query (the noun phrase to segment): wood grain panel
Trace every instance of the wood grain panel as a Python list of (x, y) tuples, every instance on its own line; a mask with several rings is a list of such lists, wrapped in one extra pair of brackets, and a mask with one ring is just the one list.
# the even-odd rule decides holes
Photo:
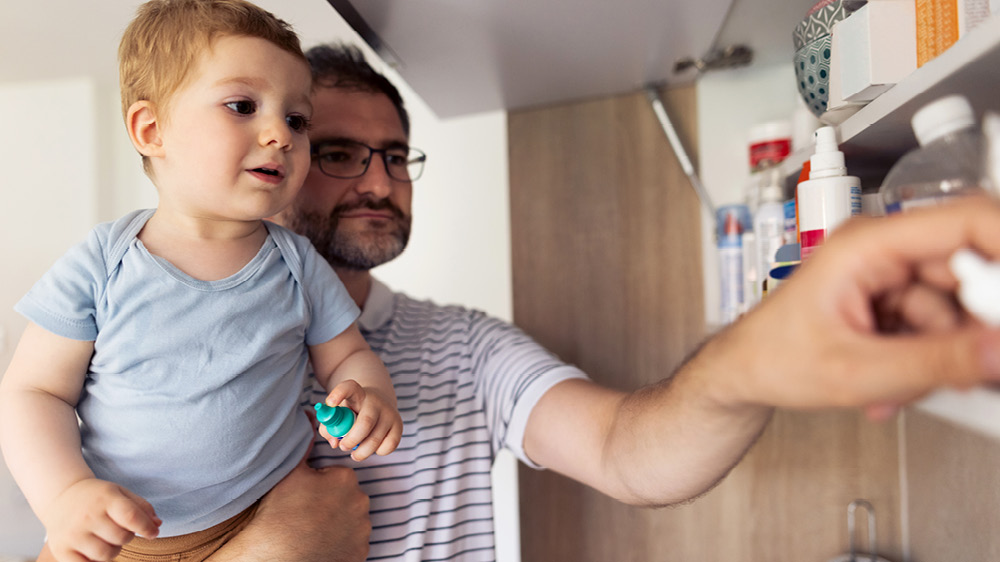
[(912, 409), (907, 411), (906, 442), (912, 561), (917, 562), (993, 562), (1000, 559), (1000, 489), (997, 473), (1000, 462), (1000, 442), (987, 436), (962, 428), (929, 414)]
[[(643, 93), (515, 112), (508, 115), (510, 164), (514, 314), (515, 323), (565, 360), (580, 366), (600, 383), (628, 390), (666, 377), (701, 340), (704, 329), (699, 205)], [(897, 438), (895, 424), (872, 425), (852, 413), (802, 414), (780, 412), (747, 458), (719, 487), (690, 505), (658, 510), (627, 507), (558, 475), (522, 468), (520, 475), (523, 562), (548, 561), (822, 561), (847, 550), (846, 505), (857, 496), (870, 499), (878, 510), (882, 551), (891, 557), (900, 552)], [(687, 147), (696, 146), (696, 92), (690, 87), (665, 91), (665, 100)]]

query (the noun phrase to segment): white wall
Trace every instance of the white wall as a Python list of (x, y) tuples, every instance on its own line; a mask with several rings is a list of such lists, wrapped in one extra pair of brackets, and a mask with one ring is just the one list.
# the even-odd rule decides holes
[[(82, 75), (55, 77), (50, 81), (13, 82), (0, 78), (0, 138), (0, 165), (5, 172), (0, 188), (0, 318), (0, 368), (5, 369), (25, 321), (10, 308), (51, 263), (99, 221), (113, 219), (134, 208), (155, 206), (155, 192), (141, 172), (138, 157), (129, 145), (121, 122), (115, 81), (115, 41), (95, 42), (93, 60), (106, 60), (106, 65)], [(410, 246), (401, 258), (375, 271), (388, 285), (417, 297), (474, 307), (504, 319), (512, 317), (505, 112), (496, 112), (446, 121), (439, 120), (390, 68), (387, 72), (401, 90), (412, 116), (412, 143), (429, 154), (427, 170), (414, 187), (414, 225)], [(343, 40), (361, 45), (372, 60), (374, 56), (324, 0), (295, 1), (261, 0), (256, 3), (289, 21), (301, 35), (305, 48), (324, 41)], [(0, 560), (7, 556), (34, 556), (42, 542), (42, 529), (31, 514), (4, 467), (0, 469)], [(516, 474), (514, 457), (505, 456), (495, 470), (498, 487), (498, 540), (501, 560), (512, 561), (519, 559), (516, 503)], [(38, 37), (47, 52), (80, 48), (80, 42), (59, 32)], [(63, 3), (69, 13), (77, 4), (68, 0), (55, 0), (46, 9), (57, 19)], [(126, 21), (140, 1), (116, 0)], [(29, 57), (35, 47), (27, 44), (20, 56)], [(110, 2), (102, 2), (102, 9), (108, 11)]]
[(348, 41), (361, 46), (375, 66), (386, 73), (401, 92), (411, 116), (411, 143), (428, 154), (428, 162), (423, 177), (414, 184), (414, 223), (410, 246), (399, 259), (376, 270), (376, 275), (389, 285), (416, 297), (475, 307), (507, 320), (512, 316), (507, 171), (506, 114), (501, 111), (448, 120), (438, 119), (424, 102), (403, 81), (393, 69), (387, 68), (342, 19), (331, 9), (317, 11), (311, 3), (262, 0), (256, 3), (290, 22), (300, 35), (304, 47), (335, 40)]
[[(750, 130), (755, 124), (784, 119), (791, 121), (793, 113), (799, 103), (793, 68), (790, 64), (767, 67), (709, 72), (700, 79), (697, 86), (699, 174), (715, 206), (745, 202), (746, 187), (750, 179), (748, 143)], [(718, 324), (720, 298), (718, 266), (715, 245), (714, 217), (703, 211), (702, 228), (706, 318), (710, 327)]]
[[(9, 133), (0, 136), (0, 169), (4, 170), (0, 198), (0, 262), (3, 268), (0, 277), (0, 331), (7, 337), (0, 337), (0, 365), (6, 366), (25, 321), (11, 309), (13, 303), (29, 288), (36, 278), (73, 244), (80, 240), (94, 223), (96, 215), (97, 170), (94, 138), (96, 124), (94, 120), (95, 96), (93, 83), (85, 79), (0, 86), (0, 129)], [(42, 529), (4, 466), (0, 470), (0, 555), (36, 555), (42, 536)]]

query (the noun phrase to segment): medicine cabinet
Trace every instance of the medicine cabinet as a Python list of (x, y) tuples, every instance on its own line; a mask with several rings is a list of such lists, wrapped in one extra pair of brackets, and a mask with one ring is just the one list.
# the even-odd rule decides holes
[[(889, 168), (900, 156), (917, 145), (910, 123), (913, 114), (925, 104), (948, 94), (962, 94), (968, 98), (978, 118), (988, 111), (1000, 112), (1000, 16), (995, 15), (973, 30), (938, 57), (926, 63), (886, 92), (845, 120), (836, 128), (850, 173), (861, 176), (864, 191), (877, 189)], [(979, 388), (967, 391), (941, 390), (928, 397), (916, 406), (921, 409), (975, 430), (1000, 438), (1000, 390)], [(803, 164), (813, 152), (813, 147), (805, 147), (791, 154), (782, 164), (782, 169), (791, 184), (795, 182)]]
[[(973, 30), (939, 56), (918, 69), (837, 126), (839, 140), (852, 173), (881, 179), (898, 158), (917, 144), (909, 121), (914, 113), (924, 105), (940, 97), (951, 94), (962, 94), (968, 98), (978, 118), (987, 110), (1000, 111), (1000, 16), (994, 16)], [(812, 146), (802, 148), (788, 157), (781, 166), (787, 176), (797, 176), (802, 164), (813, 152)], [(863, 186), (866, 190), (876, 184)]]
[[(717, 29), (717, 33), (674, 34), (667, 24), (679, 18), (656, 17), (649, 4), (636, 0), (611, 7), (597, 0), (580, 0), (572, 11), (549, 11), (545, 6), (490, 0), (462, 10), (449, 3), (386, 1), (327, 0), (340, 14), (441, 116), (456, 116), (471, 112), (545, 104), (639, 88), (648, 82), (671, 77), (668, 64), (678, 55), (701, 55), (710, 43), (751, 45), (759, 65), (790, 59), (790, 31), (815, 0), (742, 0), (730, 3), (720, 0), (703, 1), (693, 13), (682, 12), (691, 3), (667, 2), (656, 9), (677, 9), (687, 29)], [(952, 92), (967, 95), (978, 117), (988, 110), (1000, 110), (1000, 16), (991, 18), (837, 126), (839, 139), (852, 175), (860, 176), (865, 191), (876, 190), (893, 162), (917, 144), (908, 121), (921, 106)], [(939, 393), (920, 406), (978, 429), (994, 427), (1000, 434), (1000, 392), (977, 390), (967, 393)], [(793, 153), (781, 166), (790, 186), (813, 150), (807, 146)], [(657, 58), (633, 51), (657, 44)], [(600, 44), (601, 56), (590, 55), (586, 49)], [(636, 12), (653, 25), (641, 25), (632, 17)], [(976, 412), (981, 410), (997, 412), (998, 420)]]

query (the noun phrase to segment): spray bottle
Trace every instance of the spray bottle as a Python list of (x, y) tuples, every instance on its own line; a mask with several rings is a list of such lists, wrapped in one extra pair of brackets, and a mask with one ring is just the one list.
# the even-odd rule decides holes
[(861, 187), (859, 178), (847, 175), (843, 153), (838, 148), (835, 129), (831, 127), (818, 128), (815, 134), (816, 146), (815, 154), (810, 158), (809, 180), (800, 183), (797, 188), (801, 252), (801, 257), (804, 261), (829, 235), (836, 227), (849, 218), (861, 214)]

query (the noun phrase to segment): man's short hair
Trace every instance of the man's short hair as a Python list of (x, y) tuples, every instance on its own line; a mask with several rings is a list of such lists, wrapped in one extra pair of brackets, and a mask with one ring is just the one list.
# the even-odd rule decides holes
[(164, 111), (172, 94), (182, 86), (198, 57), (220, 36), (242, 36), (263, 38), (306, 62), (298, 37), (289, 24), (257, 6), (243, 0), (152, 0), (140, 6), (135, 17), (123, 33), (118, 52), (122, 111), (126, 119), (129, 107), (135, 102), (145, 100), (152, 102), (160, 112)]
[(386, 95), (397, 110), (404, 132), (408, 138), (410, 131), (410, 121), (403, 100), (396, 87), (382, 74), (376, 71), (367, 61), (361, 50), (356, 46), (344, 44), (327, 44), (314, 47), (305, 52), (312, 68), (314, 84), (321, 87)]

